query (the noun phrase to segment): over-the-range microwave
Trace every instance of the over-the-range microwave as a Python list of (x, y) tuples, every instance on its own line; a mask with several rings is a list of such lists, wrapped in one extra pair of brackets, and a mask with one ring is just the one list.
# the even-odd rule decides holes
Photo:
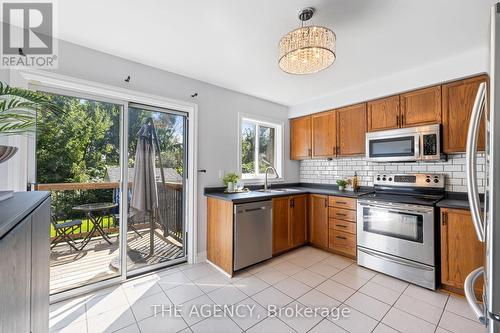
[(432, 161), (445, 160), (446, 156), (442, 154), (440, 124), (431, 125), (390, 130), (374, 132), (370, 132), (366, 134), (366, 159), (370, 161), (379, 162), (397, 162), (420, 161)]

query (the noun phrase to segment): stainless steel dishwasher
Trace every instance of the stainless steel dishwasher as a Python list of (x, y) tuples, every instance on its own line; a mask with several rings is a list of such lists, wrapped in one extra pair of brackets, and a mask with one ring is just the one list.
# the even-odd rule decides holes
[(272, 200), (264, 201), (235, 205), (234, 215), (234, 270), (236, 271), (272, 257)]

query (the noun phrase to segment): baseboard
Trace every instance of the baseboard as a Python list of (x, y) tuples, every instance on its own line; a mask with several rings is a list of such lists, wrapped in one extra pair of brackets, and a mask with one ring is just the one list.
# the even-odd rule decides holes
[(195, 257), (196, 262), (194, 263), (201, 263), (207, 261), (207, 252), (205, 251), (203, 252), (197, 253), (196, 258)]
[(210, 261), (211, 260), (206, 260), (207, 263), (216, 269), (227, 277), (230, 278), (232, 278), (232, 275), (228, 273), (218, 266)]

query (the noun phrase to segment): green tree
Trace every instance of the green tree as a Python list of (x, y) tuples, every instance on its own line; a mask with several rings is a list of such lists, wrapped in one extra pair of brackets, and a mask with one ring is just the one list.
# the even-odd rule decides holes
[(37, 119), (37, 179), (39, 183), (103, 181), (106, 171), (106, 165), (119, 165), (119, 135), (120, 107), (114, 104), (93, 101), (57, 95), (48, 95), (65, 111), (60, 116), (48, 113), (39, 113)]

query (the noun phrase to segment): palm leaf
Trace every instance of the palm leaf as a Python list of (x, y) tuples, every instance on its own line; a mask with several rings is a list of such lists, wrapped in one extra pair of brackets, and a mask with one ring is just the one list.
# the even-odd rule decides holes
[(36, 112), (49, 112), (57, 115), (64, 112), (62, 108), (45, 95), (38, 92), (12, 87), (0, 81), (0, 134), (17, 134), (32, 130), (36, 124)]

